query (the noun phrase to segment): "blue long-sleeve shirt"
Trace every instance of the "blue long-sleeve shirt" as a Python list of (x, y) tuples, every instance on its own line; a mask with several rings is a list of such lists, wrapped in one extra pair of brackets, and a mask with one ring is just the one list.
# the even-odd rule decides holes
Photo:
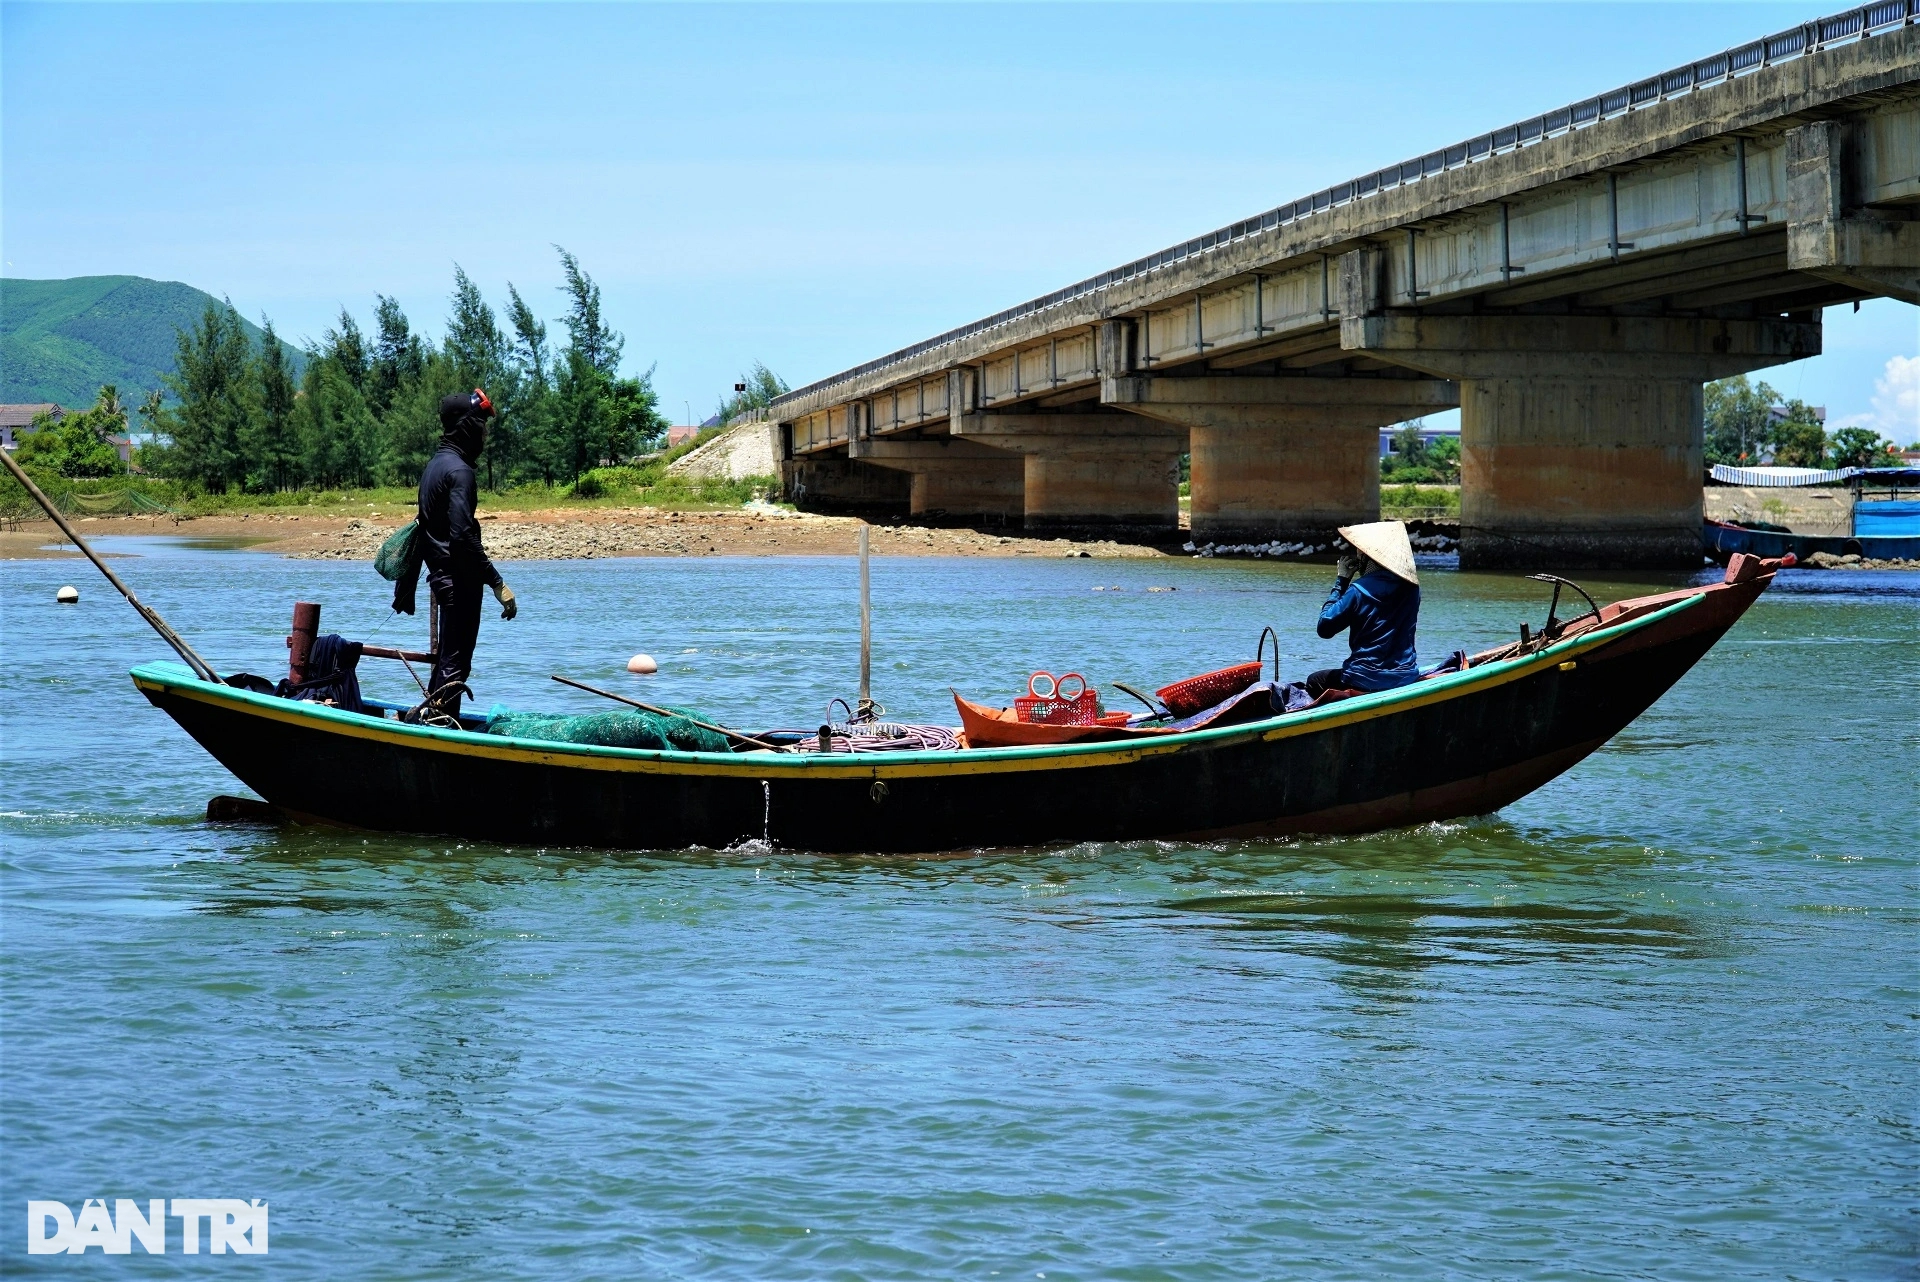
[(1350, 628), (1350, 654), (1341, 671), (1344, 687), (1368, 692), (1391, 689), (1411, 683), (1420, 677), (1414, 640), (1421, 593), (1418, 586), (1378, 568), (1351, 582), (1338, 579), (1320, 614), (1317, 631), (1321, 639), (1329, 639)]

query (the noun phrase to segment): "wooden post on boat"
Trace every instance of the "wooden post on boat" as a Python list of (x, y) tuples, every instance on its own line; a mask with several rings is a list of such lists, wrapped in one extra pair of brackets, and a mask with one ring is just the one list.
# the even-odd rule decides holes
[(296, 686), (307, 680), (307, 665), (318, 630), (322, 608), (320, 604), (296, 601), (293, 608), (291, 631), (287, 639), (289, 654), (289, 682)]
[(869, 558), (869, 527), (863, 523), (858, 532), (860, 603), (860, 665), (856, 720), (871, 720), (872, 704), (870, 685), (871, 625)]
[(437, 656), (440, 652), (440, 608), (437, 601), (432, 598), (431, 588), (429, 590), (429, 652)]

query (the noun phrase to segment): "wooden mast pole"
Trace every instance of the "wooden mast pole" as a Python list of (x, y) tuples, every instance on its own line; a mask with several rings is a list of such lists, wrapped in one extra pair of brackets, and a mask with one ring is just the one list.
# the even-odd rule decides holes
[(871, 646), (871, 619), (869, 553), (869, 527), (863, 523), (858, 530), (860, 604), (860, 662), (856, 717), (860, 721), (871, 720), (873, 707), (870, 684)]
[(8, 453), (0, 449), (0, 461), (55, 523), (69, 541), (75, 544), (94, 565), (148, 623), (175, 651), (201, 679), (216, 684), (224, 684), (214, 669), (189, 646), (165, 621), (158, 613), (142, 603), (69, 524), (53, 503)]

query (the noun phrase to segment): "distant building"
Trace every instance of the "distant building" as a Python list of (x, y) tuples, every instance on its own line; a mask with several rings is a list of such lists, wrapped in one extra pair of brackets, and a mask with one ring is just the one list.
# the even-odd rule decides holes
[(18, 435), (32, 434), (34, 418), (42, 414), (50, 414), (55, 420), (64, 416), (64, 410), (59, 405), (51, 403), (31, 404), (0, 404), (0, 447), (10, 452), (16, 449)]
[[(1450, 427), (1440, 427), (1430, 426), (1422, 423), (1422, 440), (1425, 445), (1430, 446), (1440, 439), (1452, 439), (1457, 442), (1460, 437), (1460, 429), (1458, 425)], [(1393, 438), (1396, 433), (1404, 429), (1405, 424), (1397, 424), (1390, 427), (1379, 428), (1379, 453), (1383, 458), (1392, 452)]]
[(673, 426), (668, 429), (666, 441), (669, 449), (682, 445), (695, 438), (703, 428), (696, 426)]
[[(1784, 422), (1787, 418), (1786, 408), (1782, 405), (1775, 405), (1768, 408), (1768, 422), (1770, 426)], [(1824, 425), (1827, 415), (1826, 406), (1809, 406), (1808, 409), (1815, 421)]]

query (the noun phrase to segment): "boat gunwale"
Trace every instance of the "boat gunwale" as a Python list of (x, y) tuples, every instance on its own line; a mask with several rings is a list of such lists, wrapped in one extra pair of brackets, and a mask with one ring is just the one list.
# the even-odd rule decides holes
[(327, 731), (459, 755), (604, 770), (655, 770), (665, 773), (725, 774), (744, 778), (815, 775), (859, 778), (1004, 772), (1036, 766), (1066, 768), (1119, 764), (1204, 747), (1225, 746), (1239, 740), (1272, 742), (1347, 721), (1359, 721), (1444, 701), (1477, 687), (1493, 688), (1578, 657), (1671, 618), (1703, 601), (1713, 585), (1707, 585), (1648, 614), (1571, 636), (1538, 651), (1311, 708), (1226, 727), (1212, 727), (1147, 738), (941, 751), (857, 753), (719, 753), (562, 743), (378, 720), (319, 704), (204, 682), (181, 664), (161, 661), (135, 666), (129, 674), (142, 693), (163, 692), (292, 724), (315, 724)]

